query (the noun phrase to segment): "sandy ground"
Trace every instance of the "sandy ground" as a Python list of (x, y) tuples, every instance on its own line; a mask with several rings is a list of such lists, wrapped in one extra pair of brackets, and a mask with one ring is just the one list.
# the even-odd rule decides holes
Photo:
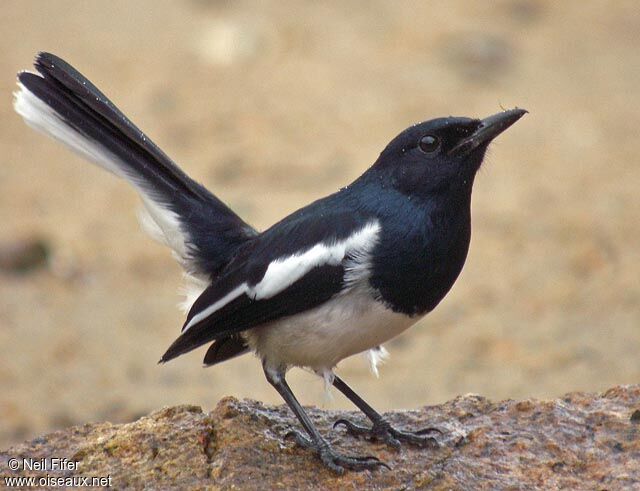
[[(0, 22), (0, 248), (40, 237), (52, 253), (48, 266), (23, 275), (0, 271), (0, 448), (49, 429), (90, 421), (125, 421), (164, 405), (193, 403), (210, 408), (226, 394), (277, 402), (279, 397), (264, 380), (258, 362), (249, 355), (213, 369), (201, 369), (202, 349), (161, 367), (155, 363), (178, 332), (183, 317), (176, 308), (181, 272), (167, 251), (140, 232), (134, 211), (140, 206), (136, 195), (124, 184), (28, 129), (10, 108), (16, 71), (28, 67), (37, 50), (55, 51), (82, 70), (191, 175), (207, 185), (251, 223), (262, 229), (287, 213), (350, 182), (370, 164), (390, 138), (415, 121), (446, 115), (485, 116), (515, 104), (532, 111), (494, 145), (473, 192), (474, 235), (467, 265), (451, 293), (431, 315), (388, 346), (392, 356), (376, 382), (359, 355), (343, 363), (339, 373), (380, 409), (411, 407), (440, 402), (461, 393), (479, 392), (492, 398), (554, 396), (570, 390), (594, 390), (640, 380), (640, 138), (640, 9), (637, 2), (540, 2), (517, 0), (489, 2), (276, 2), (172, 1), (45, 2), (3, 1)], [(349, 408), (340, 396), (323, 403), (322, 383), (299, 369), (290, 375), (293, 387), (305, 403)]]

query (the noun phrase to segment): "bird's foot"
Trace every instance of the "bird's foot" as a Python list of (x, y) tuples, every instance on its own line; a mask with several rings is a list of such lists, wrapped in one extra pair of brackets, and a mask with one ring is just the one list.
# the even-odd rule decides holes
[(381, 467), (390, 468), (386, 463), (373, 456), (348, 456), (340, 454), (334, 451), (329, 444), (325, 441), (317, 443), (308, 438), (297, 431), (291, 430), (284, 438), (293, 438), (298, 445), (304, 448), (314, 451), (320, 458), (326, 467), (339, 474), (343, 474), (346, 468), (354, 471), (373, 470)]
[(439, 445), (435, 437), (427, 435), (435, 433), (442, 434), (442, 431), (436, 428), (430, 427), (413, 432), (403, 431), (393, 428), (386, 420), (381, 418), (373, 423), (371, 428), (364, 426), (358, 425), (346, 419), (340, 419), (335, 422), (333, 426), (334, 430), (338, 425), (343, 425), (350, 434), (356, 436), (364, 436), (374, 440), (381, 441), (395, 448), (401, 448), (401, 442), (405, 442), (420, 447), (437, 448)]

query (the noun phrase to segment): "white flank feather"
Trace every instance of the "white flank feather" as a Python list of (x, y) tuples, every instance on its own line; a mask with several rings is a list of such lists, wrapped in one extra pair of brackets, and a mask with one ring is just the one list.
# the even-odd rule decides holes
[(389, 356), (389, 352), (382, 346), (377, 347), (369, 350), (364, 353), (368, 361), (370, 370), (375, 377), (379, 379), (379, 374), (378, 365), (382, 364), (386, 362)]
[(335, 377), (333, 370), (329, 369), (325, 369), (319, 374), (323, 378), (324, 384), (324, 402), (327, 403), (333, 401), (333, 395), (332, 390), (333, 384)]

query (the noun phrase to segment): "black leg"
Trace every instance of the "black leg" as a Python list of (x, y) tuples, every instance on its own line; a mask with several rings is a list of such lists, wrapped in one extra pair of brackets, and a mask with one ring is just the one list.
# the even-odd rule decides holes
[(334, 451), (326, 440), (321, 436), (287, 384), (283, 370), (271, 370), (264, 368), (265, 375), (270, 384), (276, 389), (296, 416), (309, 436), (309, 439), (296, 431), (291, 432), (299, 445), (312, 450), (318, 454), (324, 464), (335, 472), (342, 474), (345, 469), (358, 470), (374, 469), (382, 466), (389, 468), (385, 463), (373, 456), (344, 456)]
[(351, 401), (371, 420), (373, 424), (372, 428), (362, 426), (345, 419), (340, 419), (334, 423), (334, 428), (339, 425), (343, 425), (349, 433), (356, 435), (367, 435), (374, 439), (381, 440), (394, 447), (399, 448), (401, 445), (400, 440), (405, 441), (412, 444), (425, 447), (437, 447), (438, 444), (434, 437), (425, 436), (430, 433), (442, 433), (436, 428), (427, 428), (414, 432), (407, 432), (394, 429), (381, 415), (359, 396), (339, 377), (335, 375), (333, 385)]

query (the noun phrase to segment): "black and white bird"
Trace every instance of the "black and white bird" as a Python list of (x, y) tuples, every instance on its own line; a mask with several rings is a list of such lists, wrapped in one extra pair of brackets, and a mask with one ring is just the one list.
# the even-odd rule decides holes
[(526, 113), (523, 109), (506, 110), (482, 120), (459, 117), (438, 118), (408, 127), (390, 142), (371, 167), (350, 185), (295, 212), (261, 233), (255, 230), (208, 190), (190, 178), (87, 79), (59, 57), (41, 52), (35, 62), (36, 73), (20, 72), (13, 106), (29, 125), (62, 142), (81, 155), (132, 184), (142, 198), (147, 212), (144, 228), (171, 248), (196, 287), (181, 334), (161, 358), (162, 363), (209, 343), (204, 365), (213, 365), (251, 351), (261, 360), (267, 380), (275, 387), (298, 418), (307, 435), (295, 432), (296, 442), (316, 452), (324, 463), (335, 471), (370, 469), (386, 465), (374, 457), (345, 456), (335, 451), (319, 433), (286, 383), (285, 374), (290, 367), (306, 367), (324, 377), (349, 398), (372, 422), (370, 429), (345, 420), (338, 421), (354, 434), (366, 434), (398, 447), (402, 441), (425, 446), (436, 445), (431, 429), (414, 432), (396, 430), (332, 371), (343, 358), (369, 350), (374, 363), (383, 351), (381, 344), (395, 337), (436, 307), (453, 285), (465, 262), (470, 242), (472, 185), (489, 143)]

